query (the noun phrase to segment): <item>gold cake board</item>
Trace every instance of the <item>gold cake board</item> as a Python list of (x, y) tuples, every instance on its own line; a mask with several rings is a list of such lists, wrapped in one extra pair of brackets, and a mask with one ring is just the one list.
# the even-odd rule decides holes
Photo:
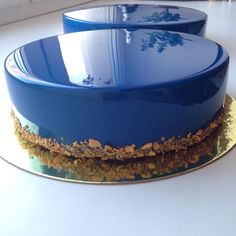
[(145, 182), (159, 180), (184, 174), (201, 168), (217, 160), (222, 157), (236, 145), (236, 100), (226, 94), (225, 105), (226, 112), (223, 124), (209, 137), (199, 144), (192, 147), (185, 151), (173, 152), (166, 154), (161, 154), (155, 157), (146, 158), (142, 160), (133, 160), (121, 162), (119, 161), (104, 161), (91, 159), (89, 160), (80, 160), (66, 157), (55, 153), (51, 153), (39, 146), (36, 146), (23, 140), (17, 140), (14, 131), (14, 125), (10, 117), (10, 109), (1, 111), (0, 122), (0, 157), (7, 162), (19, 168), (34, 174), (48, 178), (70, 182), (81, 183), (104, 184), (112, 184), (135, 183)]

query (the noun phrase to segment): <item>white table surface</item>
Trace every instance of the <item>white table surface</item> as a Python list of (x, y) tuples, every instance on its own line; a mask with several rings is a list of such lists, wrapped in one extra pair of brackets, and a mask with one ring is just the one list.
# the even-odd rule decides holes
[[(120, 235), (127, 236), (155, 235), (166, 236), (191, 236), (206, 235), (223, 236), (221, 235), (236, 236), (236, 148), (222, 159), (200, 170), (184, 175), (166, 180), (149, 183), (118, 186), (101, 186), (67, 183), (36, 176), (17, 169), (0, 159), (0, 236), (9, 236), (78, 235), (85, 236), (89, 235), (104, 236)], [(161, 2), (167, 4), (192, 7), (205, 11), (209, 17), (206, 37), (212, 39), (221, 44), (227, 49), (231, 57), (227, 92), (236, 98), (236, 2)], [(0, 86), (5, 86), (3, 67), (4, 58), (14, 49), (30, 41), (56, 34), (62, 33), (61, 12), (56, 12), (49, 14), (0, 27)], [(1, 92), (0, 97), (0, 105), (5, 107), (8, 102), (7, 92)]]

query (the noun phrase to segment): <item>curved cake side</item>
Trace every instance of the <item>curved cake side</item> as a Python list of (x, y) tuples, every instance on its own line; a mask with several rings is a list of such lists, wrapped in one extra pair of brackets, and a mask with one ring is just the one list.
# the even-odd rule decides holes
[(63, 15), (63, 24), (64, 32), (67, 33), (82, 31), (104, 29), (109, 29), (126, 28), (131, 32), (136, 29), (144, 28), (149, 29), (167, 30), (187, 33), (204, 36), (207, 22), (207, 16), (205, 13), (195, 9), (183, 7), (174, 6), (142, 4), (116, 4), (114, 5), (110, 5), (98, 6), (74, 10), (70, 12), (65, 12)]
[[(127, 44), (125, 38), (125, 32), (116, 30), (107, 30), (109, 31), (85, 32), (49, 38), (31, 43), (13, 52), (6, 60), (5, 69), (8, 87), (13, 104), (17, 123), (19, 128), (25, 136), (54, 150), (59, 150), (65, 154), (81, 157), (94, 157), (123, 159), (138, 156), (153, 156), (159, 152), (184, 149), (202, 140), (214, 130), (222, 121), (221, 113), (225, 95), (229, 57), (227, 53), (220, 45), (197, 36), (177, 33), (165, 33), (170, 39), (183, 39), (182, 43), (173, 43), (160, 51), (159, 46), (142, 50), (140, 46), (141, 39), (148, 34), (159, 33), (163, 36), (163, 31), (153, 31), (143, 30), (135, 31), (131, 44)], [(73, 56), (73, 63), (77, 58), (78, 54), (87, 57), (83, 62), (89, 76), (85, 77), (73, 74), (65, 65), (67, 56), (63, 52), (63, 45), (70, 46), (75, 38), (78, 42), (84, 36)], [(100, 47), (94, 47), (94, 37), (97, 33), (101, 36), (116, 36), (116, 52), (104, 51), (101, 42)], [(85, 41), (87, 45), (92, 42), (91, 47), (82, 55)], [(44, 67), (46, 61), (44, 55), (52, 61)], [(104, 78), (98, 76), (105, 71), (109, 74), (103, 74)], [(44, 70), (37, 71), (39, 64)], [(102, 52), (107, 56), (99, 57)], [(98, 59), (91, 60), (97, 55)], [(57, 37), (63, 37), (62, 41)], [(185, 76), (181, 76), (185, 72)]]

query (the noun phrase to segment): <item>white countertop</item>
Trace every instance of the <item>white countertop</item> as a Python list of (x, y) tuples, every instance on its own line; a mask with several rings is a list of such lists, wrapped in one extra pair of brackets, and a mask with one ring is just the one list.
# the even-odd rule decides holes
[[(231, 236), (236, 236), (236, 148), (220, 160), (195, 172), (166, 180), (142, 184), (111, 186), (102, 186), (67, 183), (48, 179), (27, 173), (12, 166), (0, 159), (0, 236), (9, 236), (76, 235), (85, 236), (89, 235), (104, 236), (140, 236), (146, 235), (177, 236), (220, 236), (224, 235)], [(209, 17), (206, 37), (211, 39), (223, 45), (228, 51), (231, 57), (227, 92), (236, 98), (236, 2), (210, 2), (161, 2), (164, 4), (186, 6), (195, 8), (205, 11)], [(3, 67), (4, 58), (14, 49), (30, 41), (62, 32), (61, 12), (55, 12), (50, 14), (6, 25), (0, 27), (0, 86), (5, 86)], [(8, 102), (7, 91), (0, 93), (0, 106), (6, 107)]]

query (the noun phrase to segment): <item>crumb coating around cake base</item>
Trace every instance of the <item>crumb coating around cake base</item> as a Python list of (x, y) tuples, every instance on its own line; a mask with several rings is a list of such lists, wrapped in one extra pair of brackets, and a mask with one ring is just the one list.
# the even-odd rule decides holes
[(158, 154), (156, 158), (149, 157), (140, 159), (132, 159), (124, 161), (104, 161), (90, 158), (90, 159), (71, 158), (48, 150), (39, 145), (33, 144), (25, 140), (21, 140), (21, 136), (18, 136), (18, 140), (22, 148), (28, 151), (30, 158), (37, 158), (41, 163), (49, 168), (53, 168), (60, 172), (63, 170), (73, 175), (76, 180), (89, 181), (101, 183), (102, 182), (119, 182), (125, 180), (131, 181), (136, 180), (137, 176), (141, 177), (143, 180), (146, 179), (159, 177), (167, 175), (178, 174), (178, 170), (187, 170), (190, 166), (195, 165), (204, 158), (205, 159), (213, 156), (214, 143), (217, 142), (219, 128), (208, 137), (204, 141), (185, 150), (177, 152), (173, 152)]
[(186, 150), (187, 148), (199, 143), (207, 137), (223, 122), (224, 114), (224, 110), (222, 109), (218, 116), (205, 128), (199, 130), (193, 134), (189, 133), (184, 137), (173, 137), (166, 139), (163, 137), (160, 141), (147, 143), (140, 148), (136, 148), (135, 144), (130, 145), (122, 147), (113, 147), (109, 145), (102, 145), (101, 142), (95, 139), (90, 139), (74, 143), (70, 145), (59, 143), (54, 140), (40, 137), (38, 134), (31, 133), (28, 129), (28, 127), (22, 127), (22, 126), (19, 120), (15, 115), (12, 110), (11, 115), (14, 121), (16, 135), (22, 139), (37, 145), (39, 145), (51, 152), (55, 152), (65, 156), (84, 159), (87, 158), (98, 158), (102, 160), (121, 160), (134, 159), (148, 157), (154, 157), (159, 154), (166, 153), (172, 151), (177, 152), (182, 150)]

